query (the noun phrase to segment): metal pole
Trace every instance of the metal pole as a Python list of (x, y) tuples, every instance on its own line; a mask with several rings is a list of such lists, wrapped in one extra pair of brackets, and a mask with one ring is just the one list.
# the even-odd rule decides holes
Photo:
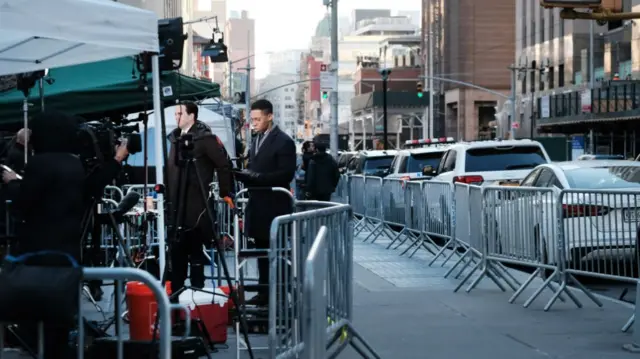
[[(595, 85), (594, 54), (594, 37), (595, 29), (594, 20), (590, 21), (589, 42), (589, 83), (591, 91)], [(595, 154), (594, 132), (591, 128), (589, 131), (589, 145), (591, 154)], [(590, 101), (593, 101), (592, 97)]]
[(510, 134), (510, 139), (515, 139), (515, 129), (513, 126), (516, 120), (516, 89), (517, 73), (518, 69), (516, 69), (515, 65), (512, 65), (511, 70), (511, 99), (510, 118), (508, 122)]
[(41, 112), (44, 112), (45, 110), (45, 106), (44, 87), (44, 78), (40, 78), (39, 83), (39, 93), (41, 105)]
[(29, 130), (28, 127), (28, 99), (26, 96), (23, 101), (23, 125), (25, 133), (24, 142), (24, 164), (26, 165), (28, 161), (29, 150), (28, 149), (29, 141), (29, 137), (31, 137), (27, 135)]
[[(429, 106), (424, 108), (422, 122), (422, 138), (424, 139), (429, 138), (429, 126), (428, 128), (429, 111), (431, 106), (429, 103)], [(425, 54), (421, 54), (422, 69), (423, 71), (422, 75), (423, 75), (425, 79), (428, 77), (429, 73), (428, 74), (429, 69), (427, 67), (427, 62)], [(422, 83), (422, 79), (420, 79), (421, 84)]]
[[(530, 139), (533, 139), (534, 137), (535, 123), (534, 125), (535, 119), (535, 91), (536, 93), (535, 87), (535, 83), (531, 93), (531, 107), (530, 128)], [(532, 68), (533, 74), (532, 78), (535, 79), (535, 73), (537, 70), (537, 68)], [(541, 76), (540, 72), (537, 76)]]
[(590, 21), (590, 22), (589, 53), (589, 72), (590, 88), (593, 89), (594, 87), (595, 82), (594, 75), (594, 33), (595, 29), (594, 24), (594, 20)]
[[(164, 125), (160, 114), (164, 111), (162, 105), (160, 94), (160, 68), (158, 55), (153, 55), (152, 60), (152, 83), (153, 105), (155, 116), (155, 129), (162, 129)], [(164, 273), (166, 262), (165, 237), (165, 221), (163, 193), (157, 193), (157, 232), (159, 248), (159, 273)], [(164, 166), (163, 143), (166, 143), (161, 130), (154, 131), (156, 184), (164, 184), (164, 174), (163, 170)]]
[[(383, 90), (382, 88), (383, 94), (383, 140), (384, 150), (388, 150), (388, 129), (387, 106), (387, 75), (383, 75), (383, 84), (382, 82)], [(374, 121), (374, 132), (375, 130), (375, 119)]]
[[(251, 64), (250, 55), (247, 59), (246, 68), (246, 76), (245, 103), (245, 111), (246, 133), (246, 154), (248, 155), (251, 148), (251, 144), (252, 140), (251, 135), (251, 131), (250, 112), (251, 104), (250, 97), (251, 99), (250, 84)], [(250, 42), (250, 32), (248, 32), (248, 41), (247, 48), (251, 49)]]
[(433, 55), (434, 49), (433, 38), (433, 34), (431, 30), (431, 25), (430, 23), (429, 36), (429, 87), (429, 107), (428, 130), (428, 138), (433, 138), (434, 136), (433, 125), (434, 127), (434, 83), (433, 79), (434, 73), (434, 60)]
[[(231, 124), (232, 129), (231, 133), (232, 133), (234, 137), (234, 141), (232, 141), (233, 147), (233, 157), (237, 157), (239, 148), (236, 148), (236, 143), (235, 139), (237, 139), (236, 127), (233, 125), (232, 114), (233, 116), (232, 110), (232, 106), (229, 107), (228, 122), (226, 123)], [(233, 62), (229, 60), (228, 74), (229, 78), (228, 83), (228, 100), (231, 105), (233, 103), (232, 74), (232, 68)], [(222, 98), (220, 104), (222, 107), (222, 111), (224, 117), (228, 116), (226, 111), (224, 102)], [(236, 161), (234, 161), (234, 166), (236, 165)]]
[(330, 103), (331, 107), (331, 121), (330, 144), (330, 150), (332, 155), (337, 159), (338, 153), (338, 139), (339, 135), (338, 120), (338, 64), (339, 59), (338, 56), (338, 0), (331, 0), (331, 66), (330, 70), (332, 73), (334, 87), (331, 93)]

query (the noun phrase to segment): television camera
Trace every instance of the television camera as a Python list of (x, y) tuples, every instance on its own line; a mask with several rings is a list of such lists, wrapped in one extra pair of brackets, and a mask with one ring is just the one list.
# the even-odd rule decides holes
[(78, 154), (87, 168), (91, 168), (104, 162), (104, 160), (115, 156), (116, 147), (126, 142), (127, 149), (130, 154), (136, 154), (142, 150), (142, 142), (140, 133), (139, 123), (131, 123), (139, 120), (119, 120), (117, 121), (103, 120), (99, 121), (87, 122), (80, 125), (78, 133), (79, 145)]

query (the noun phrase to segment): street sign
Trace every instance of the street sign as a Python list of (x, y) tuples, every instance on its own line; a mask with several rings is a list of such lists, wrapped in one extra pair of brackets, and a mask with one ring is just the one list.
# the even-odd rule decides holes
[(337, 79), (329, 70), (329, 66), (326, 64), (321, 64), (320, 69), (320, 83), (321, 91), (337, 91)]

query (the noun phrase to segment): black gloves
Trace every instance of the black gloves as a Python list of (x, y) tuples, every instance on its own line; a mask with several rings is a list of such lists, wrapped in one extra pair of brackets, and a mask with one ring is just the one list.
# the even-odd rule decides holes
[(233, 171), (234, 174), (236, 179), (237, 180), (246, 184), (247, 183), (253, 183), (260, 182), (264, 178), (262, 174), (249, 170), (244, 170), (240, 171)]

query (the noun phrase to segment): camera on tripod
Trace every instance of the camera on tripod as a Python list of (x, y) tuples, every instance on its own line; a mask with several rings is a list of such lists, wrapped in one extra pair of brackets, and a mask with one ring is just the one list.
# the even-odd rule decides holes
[(88, 122), (80, 125), (78, 134), (79, 142), (78, 154), (87, 167), (91, 168), (103, 162), (105, 159), (115, 157), (116, 147), (125, 142), (129, 153), (136, 154), (142, 150), (142, 143), (138, 124), (119, 124), (109, 121), (98, 121), (96, 122)]

